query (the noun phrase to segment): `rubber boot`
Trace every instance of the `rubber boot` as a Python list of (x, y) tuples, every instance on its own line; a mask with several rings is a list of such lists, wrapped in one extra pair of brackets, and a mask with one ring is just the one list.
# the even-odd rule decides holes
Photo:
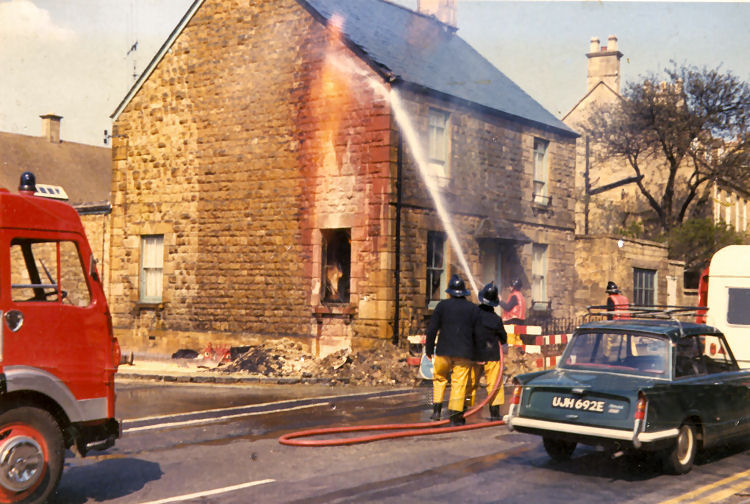
[(450, 419), (450, 426), (459, 426), (465, 424), (465, 419), (462, 411), (449, 410), (448, 411)]
[(500, 415), (500, 408), (499, 404), (494, 406), (490, 406), (489, 408), (490, 414), (490, 421), (498, 421), (503, 419)]
[(439, 421), (441, 416), (442, 403), (434, 403), (433, 406), (433, 413), (430, 418), (432, 420)]

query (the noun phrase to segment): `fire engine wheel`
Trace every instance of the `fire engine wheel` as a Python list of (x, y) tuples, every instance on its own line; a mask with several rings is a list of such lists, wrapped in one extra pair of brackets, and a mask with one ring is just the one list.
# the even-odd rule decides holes
[(697, 449), (696, 435), (695, 426), (691, 423), (687, 422), (681, 425), (678, 435), (672, 447), (668, 449), (664, 456), (664, 467), (665, 471), (671, 474), (684, 474), (690, 471), (693, 466)]
[(575, 442), (543, 437), (543, 444), (546, 451), (551, 458), (556, 461), (562, 461), (569, 460), (576, 447), (577, 443)]
[(33, 504), (45, 502), (58, 483), (62, 472), (64, 456), (64, 450), (62, 434), (56, 421), (47, 411), (32, 407), (16, 407), (0, 414), (0, 503), (15, 503)]

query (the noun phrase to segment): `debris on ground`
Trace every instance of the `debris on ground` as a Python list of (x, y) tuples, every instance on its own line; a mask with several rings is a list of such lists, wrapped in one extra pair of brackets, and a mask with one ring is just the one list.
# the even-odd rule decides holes
[(536, 363), (537, 359), (534, 355), (525, 352), (523, 348), (519, 346), (509, 346), (507, 354), (505, 357), (503, 373), (505, 377), (511, 377), (516, 375), (539, 370)]
[(315, 357), (299, 342), (289, 338), (282, 338), (265, 342), (259, 345), (244, 347), (233, 347), (222, 354), (231, 356), (231, 359), (218, 360), (212, 369), (226, 373), (238, 373), (253, 376), (288, 378), (318, 378), (329, 379), (331, 384), (342, 383), (356, 385), (388, 385), (411, 386), (419, 384), (421, 380), (417, 375), (417, 368), (407, 363), (408, 351), (386, 343), (377, 348), (355, 352), (348, 349), (343, 349), (321, 358)]

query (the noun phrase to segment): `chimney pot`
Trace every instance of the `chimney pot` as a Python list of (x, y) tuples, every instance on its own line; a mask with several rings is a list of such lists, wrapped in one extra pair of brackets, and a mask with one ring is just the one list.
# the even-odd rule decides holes
[(51, 143), (61, 143), (61, 137), (60, 133), (62, 116), (54, 114), (46, 114), (40, 116), (42, 120), (42, 137)]
[(616, 36), (611, 34), (608, 38), (608, 42), (607, 47), (608, 51), (617, 51), (618, 49), (618, 40)]
[(590, 44), (590, 48), (589, 53), (599, 52), (600, 48), (600, 41), (598, 37), (591, 37)]
[(428, 16), (431, 15), (435, 17), (440, 21), (455, 28), (457, 25), (457, 13), (456, 0), (417, 0), (417, 11)]

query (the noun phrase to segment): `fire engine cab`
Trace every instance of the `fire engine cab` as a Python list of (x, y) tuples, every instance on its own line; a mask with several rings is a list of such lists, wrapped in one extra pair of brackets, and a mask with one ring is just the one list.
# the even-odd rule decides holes
[(104, 449), (113, 445), (120, 432), (120, 424), (115, 418), (115, 393), (114, 376), (120, 361), (120, 347), (113, 336), (111, 319), (99, 273), (78, 214), (68, 203), (47, 197), (55, 191), (38, 191), (33, 173), (24, 172), (17, 194), (0, 187), (0, 360), (0, 503), (42, 503), (53, 492), (61, 477), (66, 447), (81, 457), (93, 449)]

